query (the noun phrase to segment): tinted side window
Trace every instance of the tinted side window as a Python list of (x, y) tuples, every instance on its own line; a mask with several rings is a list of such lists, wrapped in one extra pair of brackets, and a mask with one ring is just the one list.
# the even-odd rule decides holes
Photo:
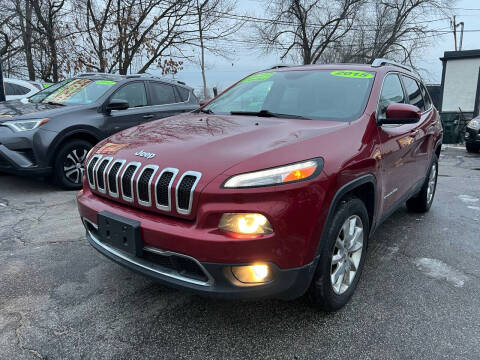
[(181, 87), (177, 87), (177, 89), (181, 99), (181, 101), (185, 102), (188, 101), (189, 97), (189, 94), (191, 92), (187, 89)]
[(11, 84), (14, 88), (16, 92), (16, 95), (24, 95), (30, 92), (30, 89), (20, 85), (16, 84)]
[(424, 111), (425, 109), (423, 97), (417, 82), (413, 79), (405, 76), (402, 76), (402, 77), (407, 94), (409, 103), (416, 106), (421, 110)]
[(423, 84), (420, 84), (420, 86), (423, 97), (425, 104), (425, 110), (427, 110), (431, 108), (432, 104), (432, 102), (429, 94), (426, 88)]
[(147, 104), (147, 98), (146, 93), (145, 86), (143, 82), (133, 82), (122, 87), (115, 93), (113, 95), (110, 99), (115, 99), (124, 100), (128, 101), (130, 108), (146, 106)]
[(6, 95), (24, 95), (30, 92), (30, 89), (20, 85), (12, 83), (4, 82), (5, 87), (5, 91)]
[(5, 95), (16, 95), (15, 90), (12, 86), (13, 85), (7, 82), (4, 82)]
[(385, 119), (386, 114), (386, 110), (389, 105), (395, 103), (405, 103), (404, 94), (402, 86), (398, 76), (394, 74), (390, 74), (385, 77), (380, 97), (379, 106), (379, 119)]
[(152, 105), (159, 105), (176, 103), (177, 101), (175, 97), (174, 88), (172, 85), (162, 84), (164, 83), (151, 82), (150, 84)]

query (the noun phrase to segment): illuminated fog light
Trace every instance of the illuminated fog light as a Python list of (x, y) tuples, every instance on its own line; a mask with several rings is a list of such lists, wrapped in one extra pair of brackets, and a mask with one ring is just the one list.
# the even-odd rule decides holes
[(261, 283), (266, 282), (270, 280), (270, 270), (268, 264), (253, 264), (255, 265), (241, 266), (232, 266), (232, 272), (236, 279), (243, 283)]
[(250, 235), (258, 235), (269, 234), (273, 232), (272, 227), (268, 220), (264, 215), (256, 213), (224, 213), (220, 219), (219, 228), (225, 231), (241, 234)]

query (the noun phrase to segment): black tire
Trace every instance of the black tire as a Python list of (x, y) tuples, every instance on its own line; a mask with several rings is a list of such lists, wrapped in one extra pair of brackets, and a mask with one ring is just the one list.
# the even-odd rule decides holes
[[(84, 161), (87, 153), (94, 146), (90, 143), (83, 140), (71, 140), (62, 145), (58, 152), (54, 162), (54, 176), (55, 182), (63, 188), (69, 190), (77, 190), (82, 188), (83, 161)], [(82, 170), (76, 165), (80, 162), (82, 165)]]
[[(420, 192), (406, 202), (407, 209), (412, 212), (423, 213), (429, 211), (433, 201), (436, 189), (438, 174), (438, 160), (436, 154), (434, 154), (430, 168)], [(429, 185), (431, 180), (432, 171), (436, 171), (433, 177), (433, 190), (430, 198), (429, 193)]]
[[(370, 227), (368, 213), (364, 203), (358, 198), (353, 197), (341, 202), (337, 208), (330, 226), (327, 230), (327, 235), (323, 244), (321, 245), (319, 262), (309, 289), (307, 295), (310, 301), (319, 308), (326, 311), (335, 311), (343, 307), (349, 300), (353, 294), (360, 278), (363, 268), (365, 260), (368, 241), (368, 236)], [(363, 246), (356, 272), (351, 283), (343, 293), (338, 293), (334, 288), (332, 279), (332, 275), (337, 268), (341, 263), (335, 265), (331, 263), (334, 255), (339, 256), (333, 252), (336, 251), (337, 236), (340, 239), (343, 225), (352, 217), (356, 217), (360, 219), (363, 226)], [(345, 280), (343, 276), (340, 284)]]
[(473, 153), (477, 153), (480, 149), (480, 146), (475, 144), (470, 143), (466, 143), (466, 148), (467, 152)]

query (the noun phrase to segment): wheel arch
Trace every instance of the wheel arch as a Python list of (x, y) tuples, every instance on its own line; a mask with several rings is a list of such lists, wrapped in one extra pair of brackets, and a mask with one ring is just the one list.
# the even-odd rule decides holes
[(440, 157), (442, 143), (442, 139), (438, 140), (435, 146), (434, 151), (437, 156), (438, 160)]
[(84, 140), (89, 142), (93, 145), (97, 144), (102, 138), (99, 134), (89, 129), (81, 128), (77, 129), (73, 129), (65, 133), (59, 134), (52, 144), (54, 145), (50, 147), (49, 156), (51, 166), (55, 160), (55, 155), (61, 147), (67, 142), (73, 140)]
[(320, 240), (317, 246), (316, 257), (320, 254), (321, 246), (324, 242), (328, 232), (327, 230), (331, 225), (335, 211), (342, 202), (350, 197), (356, 197), (363, 201), (367, 210), (369, 218), (369, 232), (372, 233), (375, 227), (375, 221), (377, 213), (377, 184), (375, 176), (372, 174), (365, 174), (348, 182), (340, 187), (336, 192), (330, 204), (325, 222), (321, 233)]

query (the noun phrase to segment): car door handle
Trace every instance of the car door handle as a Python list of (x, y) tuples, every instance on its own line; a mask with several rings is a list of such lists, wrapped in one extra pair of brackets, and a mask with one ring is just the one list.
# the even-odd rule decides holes
[(144, 114), (143, 119), (150, 119), (154, 117), (154, 115), (152, 114), (148, 114), (150, 115), (145, 115)]

